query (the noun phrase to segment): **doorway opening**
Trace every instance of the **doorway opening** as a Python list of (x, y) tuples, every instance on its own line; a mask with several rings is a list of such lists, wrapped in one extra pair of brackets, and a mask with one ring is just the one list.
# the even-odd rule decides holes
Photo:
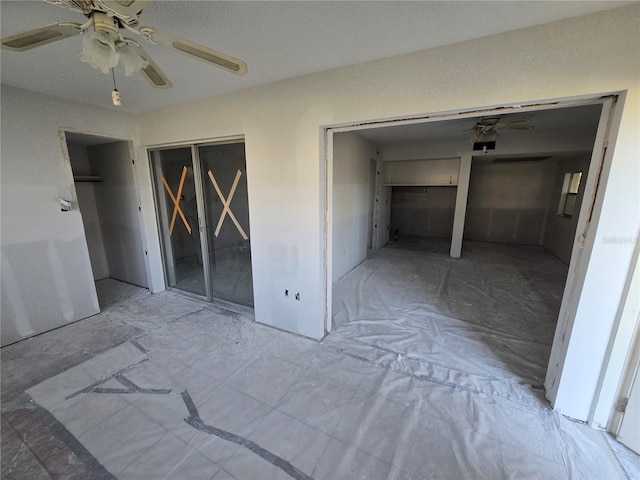
[(148, 150), (154, 179), (156, 203), (162, 247), (166, 284), (168, 288), (207, 301), (228, 304), (232, 306), (253, 308), (253, 291), (245, 147), (243, 139), (222, 142), (163, 147)]
[(134, 156), (131, 142), (112, 138), (66, 131), (64, 135), (72, 171), (77, 200), (83, 223), (88, 250), (99, 303), (102, 309), (109, 304), (148, 288), (148, 283), (139, 214), (139, 203), (132, 160)]
[[(580, 296), (579, 279), (588, 262), (588, 252), (575, 246), (591, 220), (599, 179), (605, 159), (604, 139), (608, 137), (609, 116), (615, 102), (612, 98), (596, 98), (438, 115), (421, 118), (326, 128), (327, 211), (327, 293), (326, 328), (348, 345), (380, 348), (405, 360), (402, 367), (428, 373), (433, 378), (447, 383), (455, 376), (462, 386), (477, 390), (480, 381), (508, 379), (531, 385), (542, 392), (561, 373), (552, 355), (566, 355), (564, 334), (571, 331), (575, 305)], [(387, 234), (366, 260), (352, 257), (336, 264), (336, 249), (354, 240), (342, 237), (335, 220), (336, 211), (343, 218), (355, 205), (343, 203), (335, 191), (336, 173), (345, 161), (355, 162), (352, 148), (346, 150), (352, 158), (346, 160), (338, 147), (346, 142), (367, 142), (369, 148), (380, 151), (382, 180), (378, 182), (378, 225), (388, 227)], [(489, 116), (493, 125), (531, 126), (527, 128), (507, 128), (497, 131), (488, 148), (473, 152), (478, 126), (485, 123)], [(462, 244), (462, 258), (454, 261), (454, 243)], [(380, 218), (388, 210), (389, 224)], [(386, 193), (391, 202), (381, 201)]]

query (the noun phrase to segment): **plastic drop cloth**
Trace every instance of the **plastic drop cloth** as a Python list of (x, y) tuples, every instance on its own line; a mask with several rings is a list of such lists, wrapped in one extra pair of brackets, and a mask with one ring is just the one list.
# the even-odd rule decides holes
[[(492, 357), (490, 377), (477, 368), (471, 375), (463, 367), (471, 363), (462, 353), (450, 358), (444, 352), (462, 325), (462, 321), (438, 330), (441, 339), (427, 347), (439, 355), (440, 363), (415, 372), (408, 368), (421, 347), (404, 354), (392, 353), (393, 348), (412, 345), (407, 336), (415, 330), (401, 330), (383, 337), (388, 349), (365, 345), (385, 333), (371, 327), (372, 317), (361, 331), (370, 336), (349, 341), (333, 333), (321, 343), (266, 327), (231, 312), (165, 292), (157, 295), (136, 295), (112, 304), (101, 314), (105, 321), (130, 323), (140, 329), (141, 335), (31, 388), (27, 392), (41, 408), (48, 410), (111, 474), (120, 479), (387, 479), (616, 478), (619, 473), (606, 455), (574, 425), (548, 408), (539, 391), (506, 379), (509, 368)], [(479, 336), (464, 345), (479, 345), (481, 336), (490, 334), (480, 321), (469, 324)], [(517, 333), (499, 332), (501, 339), (521, 338)], [(449, 358), (456, 359), (459, 371), (448, 368)], [(477, 381), (464, 383), (462, 376), (478, 375)], [(406, 314), (404, 329), (417, 324)], [(499, 388), (501, 395), (495, 395), (494, 382), (511, 386)], [(376, 269), (365, 264), (370, 278)], [(349, 325), (339, 324), (336, 334)], [(454, 292), (451, 279), (447, 288)]]
[[(486, 390), (499, 389), (498, 384), (504, 381), (516, 381), (538, 386), (543, 384), (567, 272), (567, 266), (539, 247), (494, 244), (478, 242), (464, 242), (463, 259), (448, 258), (449, 243), (443, 240), (409, 237), (371, 254), (370, 258), (349, 273), (333, 286), (334, 332), (327, 341), (335, 346), (352, 349), (354, 343), (387, 351), (393, 356), (397, 368), (474, 389)], [(482, 386), (486, 381), (493, 386), (489, 389)]]

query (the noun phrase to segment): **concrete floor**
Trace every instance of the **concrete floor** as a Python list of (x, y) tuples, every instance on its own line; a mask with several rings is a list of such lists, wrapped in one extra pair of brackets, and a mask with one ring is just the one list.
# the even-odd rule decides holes
[(103, 313), (2, 349), (2, 478), (237, 479), (293, 478), (297, 479), (542, 478), (626, 478), (610, 451), (593, 441), (581, 429), (549, 408), (537, 383), (536, 371), (496, 367), (496, 359), (489, 356), (486, 367), (503, 373), (487, 378), (454, 365), (447, 376), (444, 362), (424, 362), (425, 350), (395, 351), (410, 344), (404, 339), (395, 343), (387, 336), (378, 344), (370, 334), (360, 343), (346, 320), (320, 343), (257, 324), (249, 317), (167, 292), (156, 295), (109, 282), (101, 294)]

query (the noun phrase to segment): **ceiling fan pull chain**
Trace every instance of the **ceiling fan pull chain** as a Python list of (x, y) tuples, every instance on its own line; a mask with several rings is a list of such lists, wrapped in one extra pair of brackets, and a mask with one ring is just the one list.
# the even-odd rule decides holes
[(114, 68), (111, 68), (112, 75), (114, 87), (114, 89), (112, 92), (112, 101), (115, 106), (121, 106), (121, 96), (118, 90), (117, 89), (115, 77), (115, 73)]

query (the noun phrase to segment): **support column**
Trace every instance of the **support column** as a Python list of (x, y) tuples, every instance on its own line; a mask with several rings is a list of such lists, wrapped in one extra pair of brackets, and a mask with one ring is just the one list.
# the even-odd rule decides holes
[(472, 151), (462, 153), (460, 161), (457, 190), (452, 237), (450, 255), (451, 258), (460, 258), (461, 254), (462, 242), (463, 236), (470, 176), (472, 156)]

